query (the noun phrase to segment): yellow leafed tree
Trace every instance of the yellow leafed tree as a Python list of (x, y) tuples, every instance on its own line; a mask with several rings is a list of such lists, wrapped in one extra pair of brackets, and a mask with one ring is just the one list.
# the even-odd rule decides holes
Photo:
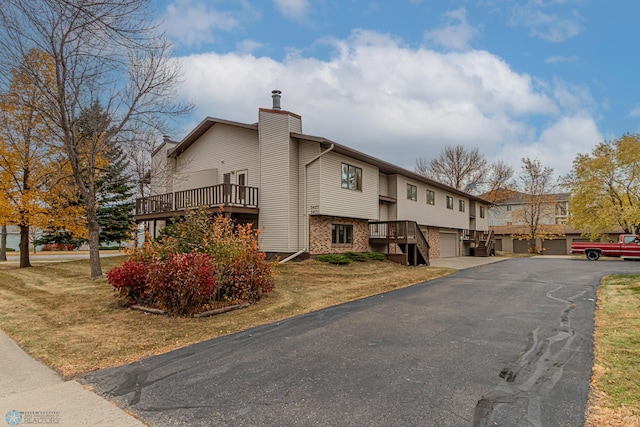
[[(75, 192), (70, 177), (68, 163), (51, 133), (44, 105), (38, 105), (41, 94), (31, 75), (22, 72), (23, 68), (19, 67), (13, 70), (11, 85), (6, 93), (0, 94), (0, 201), (0, 222), (16, 225), (20, 231), (20, 268), (30, 266), (29, 253), (29, 244), (30, 230), (34, 227), (43, 228), (57, 225), (66, 222), (66, 218), (82, 217), (82, 208), (68, 203), (69, 197), (73, 197)], [(38, 77), (50, 87), (55, 87), (50, 61), (46, 54), (37, 50), (31, 50), (24, 58), (24, 67), (32, 69), (37, 67), (40, 71)], [(75, 228), (68, 231), (82, 235), (82, 228)]]
[(609, 142), (602, 142), (589, 154), (581, 154), (574, 160), (572, 171), (564, 180), (564, 184), (571, 192), (569, 225), (584, 232), (594, 240), (609, 232), (620, 230), (635, 235), (640, 227), (640, 134), (625, 134), (619, 139)]

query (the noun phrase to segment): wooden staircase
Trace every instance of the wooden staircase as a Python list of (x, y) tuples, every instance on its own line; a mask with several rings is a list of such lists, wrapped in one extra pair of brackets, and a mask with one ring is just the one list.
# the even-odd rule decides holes
[(421, 229), (415, 221), (379, 221), (369, 223), (370, 237), (370, 242), (387, 244), (387, 253), (390, 245), (395, 244), (400, 248), (403, 254), (384, 254), (388, 257), (386, 258), (404, 265), (429, 265), (429, 244)]
[(485, 232), (475, 232), (475, 239), (474, 237), (475, 245), (474, 256), (479, 257), (486, 257), (490, 256), (495, 255), (495, 238), (493, 230)]

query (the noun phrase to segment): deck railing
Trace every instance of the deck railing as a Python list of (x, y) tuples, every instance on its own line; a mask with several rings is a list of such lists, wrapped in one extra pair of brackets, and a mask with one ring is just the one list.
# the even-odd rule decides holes
[(170, 212), (175, 211), (180, 211), (186, 208), (190, 208), (202, 206), (212, 207), (221, 206), (234, 206), (252, 208), (258, 208), (258, 188), (233, 184), (221, 184), (217, 185), (151, 196), (144, 198), (140, 198), (136, 200), (136, 215)]
[(370, 238), (391, 239), (405, 239), (403, 238), (411, 239), (416, 237), (417, 233), (416, 234), (417, 224), (413, 221), (378, 221), (369, 223)]

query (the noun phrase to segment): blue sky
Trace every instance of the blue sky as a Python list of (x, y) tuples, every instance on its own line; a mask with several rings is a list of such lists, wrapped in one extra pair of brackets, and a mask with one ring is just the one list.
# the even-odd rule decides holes
[(433, 1), (423, 0), (363, 1), (349, 0), (151, 0), (158, 18), (175, 44), (175, 55), (183, 65), (184, 77), (179, 96), (194, 103), (196, 109), (172, 137), (180, 139), (206, 116), (255, 123), (258, 107), (271, 107), (270, 90), (282, 90), (282, 108), (302, 116), (304, 133), (321, 136), (412, 170), (417, 157), (433, 158), (447, 145), (477, 146), (489, 160), (504, 160), (519, 170), (521, 156), (537, 158), (560, 175), (567, 174), (577, 153), (588, 153), (597, 143), (640, 131), (640, 95), (637, 20), (640, 16), (640, 2), (628, 0), (522, 0)]

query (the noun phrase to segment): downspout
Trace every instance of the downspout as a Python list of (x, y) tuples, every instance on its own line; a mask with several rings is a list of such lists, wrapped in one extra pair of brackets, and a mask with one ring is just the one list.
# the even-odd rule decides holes
[(279, 264), (283, 264), (293, 259), (302, 254), (306, 251), (306, 249), (302, 249), (294, 254), (280, 261), (279, 260)]
[(307, 202), (307, 167), (314, 162), (319, 159), (323, 156), (331, 151), (335, 148), (335, 144), (332, 143), (330, 147), (324, 151), (319, 154), (304, 165), (304, 206), (305, 236), (305, 252), (309, 247), (309, 216)]

